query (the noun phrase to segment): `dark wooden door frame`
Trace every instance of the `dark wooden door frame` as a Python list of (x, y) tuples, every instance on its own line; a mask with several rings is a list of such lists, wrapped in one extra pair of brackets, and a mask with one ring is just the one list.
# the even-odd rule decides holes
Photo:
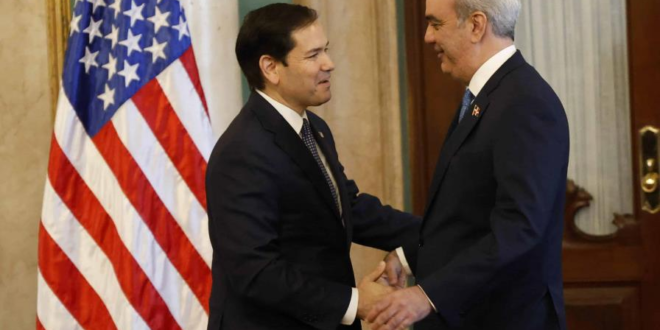
[[(440, 67), (435, 53), (429, 45), (424, 44), (423, 38), (426, 28), (426, 24), (424, 12), (424, 0), (405, 1), (404, 9), (405, 20), (406, 60), (408, 75), (408, 114), (410, 150), (411, 183), (412, 205), (414, 213), (421, 215), (424, 209), (430, 183), (436, 161), (446, 132), (459, 104), (465, 87), (458, 82), (445, 75), (428, 76), (424, 73), (428, 71), (439, 71)], [(425, 111), (432, 106), (434, 111)]]
[(427, 199), (425, 192), (424, 184), (431, 181), (427, 173), (427, 155), (423, 150), (423, 146), (427, 145), (426, 134), (426, 127), (423, 123), (423, 115), (420, 110), (425, 108), (425, 101), (422, 93), (421, 82), (424, 70), (424, 64), (421, 60), (423, 49), (423, 44), (421, 36), (425, 23), (421, 19), (424, 15), (416, 1), (405, 1), (404, 4), (406, 56), (408, 108), (408, 122), (410, 162), (410, 175), (413, 213), (421, 215), (423, 211), (424, 203)]
[(657, 32), (660, 15), (660, 2), (656, 0), (627, 0), (627, 6), (630, 94), (632, 115), (631, 127), (633, 146), (633, 159), (634, 179), (636, 183), (634, 187), (635, 217), (639, 221), (645, 255), (645, 266), (641, 286), (642, 298), (643, 330), (660, 329), (660, 312), (658, 311), (660, 302), (660, 214), (652, 215), (641, 210), (640, 172), (639, 147), (639, 132), (641, 128), (649, 124), (660, 128), (660, 108), (658, 104), (658, 89), (660, 85), (660, 33)]

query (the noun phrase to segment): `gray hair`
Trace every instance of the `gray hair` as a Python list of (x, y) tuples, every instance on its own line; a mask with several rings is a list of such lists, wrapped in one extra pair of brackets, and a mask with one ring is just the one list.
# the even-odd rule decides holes
[(455, 5), (459, 23), (460, 24), (464, 23), (473, 12), (480, 11), (484, 13), (492, 24), (494, 34), (500, 37), (510, 37), (513, 41), (515, 34), (515, 27), (519, 14), (521, 8), (521, 4), (520, 0), (456, 0)]

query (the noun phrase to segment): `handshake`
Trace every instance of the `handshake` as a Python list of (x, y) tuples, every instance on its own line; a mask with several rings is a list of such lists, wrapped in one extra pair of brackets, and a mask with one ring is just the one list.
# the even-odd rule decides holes
[(422, 289), (418, 286), (406, 287), (407, 275), (397, 255), (396, 251), (392, 251), (377, 267), (373, 272), (363, 278), (357, 287), (359, 294), (357, 316), (361, 319), (367, 321), (372, 330), (386, 330), (403, 329), (429, 315), (432, 309), (431, 303)]

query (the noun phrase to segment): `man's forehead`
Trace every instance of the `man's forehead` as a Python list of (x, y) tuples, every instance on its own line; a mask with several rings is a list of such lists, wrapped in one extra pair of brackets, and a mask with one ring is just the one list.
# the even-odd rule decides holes
[(305, 45), (301, 45), (304, 52), (308, 52), (317, 50), (325, 48), (327, 48), (330, 42), (326, 39), (320, 39), (315, 42)]
[(438, 15), (443, 15), (447, 13), (451, 10), (455, 8), (455, 0), (426, 0), (426, 16), (434, 15), (437, 18), (439, 18)]
[(312, 24), (307, 26), (300, 29), (296, 30), (292, 33), (292, 38), (295, 43), (294, 49), (297, 49), (303, 52), (308, 52), (320, 48), (325, 48), (329, 43), (328, 39), (323, 31), (321, 26), (317, 21)]

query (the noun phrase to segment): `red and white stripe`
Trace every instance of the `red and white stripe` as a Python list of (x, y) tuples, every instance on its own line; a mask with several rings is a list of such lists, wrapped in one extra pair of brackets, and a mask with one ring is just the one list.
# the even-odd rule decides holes
[(40, 229), (37, 328), (50, 329), (205, 329), (208, 319), (208, 299), (210, 294), (212, 249), (209, 241), (204, 180), (207, 162), (214, 142), (209, 119), (191, 48), (157, 77), (149, 82), (118, 110), (110, 121), (92, 139), (86, 132), (65, 93), (61, 91), (52, 142)]

